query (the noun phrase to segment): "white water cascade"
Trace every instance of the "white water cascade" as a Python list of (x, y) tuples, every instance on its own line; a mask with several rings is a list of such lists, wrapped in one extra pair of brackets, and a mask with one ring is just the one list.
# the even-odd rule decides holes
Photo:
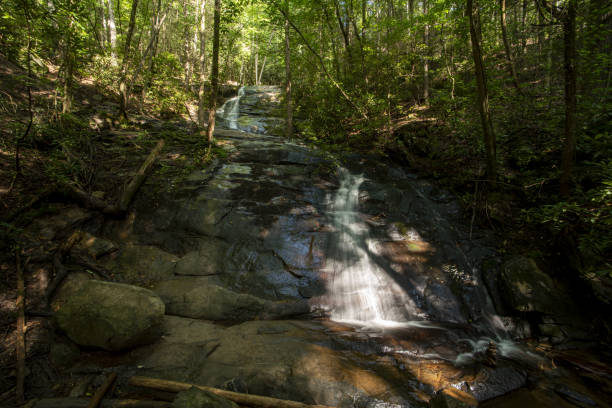
[(335, 233), (331, 254), (332, 270), (332, 279), (328, 289), (332, 304), (331, 319), (337, 321), (362, 325), (382, 326), (398, 324), (393, 320), (402, 319), (401, 313), (394, 309), (394, 288), (396, 284), (376, 262), (377, 251), (375, 242), (370, 235), (368, 226), (358, 213), (359, 189), (364, 180), (363, 176), (351, 174), (348, 170), (340, 168), (341, 181), (333, 201), (333, 211), (331, 212)]
[(237, 96), (230, 99), (225, 102), (221, 108), (217, 112), (223, 119), (228, 125), (230, 129), (238, 129), (238, 122), (239, 114), (240, 100), (245, 94), (245, 90), (244, 86), (239, 88)]

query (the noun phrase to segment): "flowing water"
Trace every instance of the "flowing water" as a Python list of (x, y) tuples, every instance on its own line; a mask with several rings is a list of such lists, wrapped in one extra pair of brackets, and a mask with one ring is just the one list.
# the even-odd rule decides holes
[[(218, 112), (224, 127), (252, 132), (247, 134), (230, 133), (227, 137), (253, 151), (236, 153), (235, 164), (221, 167), (219, 176), (228, 177), (232, 182), (221, 179), (214, 189), (236, 186), (236, 197), (222, 189), (218, 191), (236, 201), (235, 210), (216, 221), (220, 225), (237, 221), (243, 223), (256, 215), (266, 221), (263, 229), (248, 245), (261, 240), (260, 252), (248, 251), (242, 255), (243, 247), (234, 245), (231, 254), (236, 260), (244, 256), (245, 269), (231, 264), (227, 270), (238, 270), (245, 283), (237, 288), (252, 293), (265, 280), (275, 287), (271, 296), (307, 299), (312, 310), (319, 310), (324, 321), (343, 334), (342, 347), (388, 357), (434, 390), (449, 386), (463, 390), (468, 381), (472, 384), (471, 392), (483, 401), (524, 386), (527, 376), (526, 371), (550, 365), (545, 357), (529, 350), (514, 339), (530, 337), (523, 320), (499, 316), (482, 276), (481, 265), (485, 259), (496, 258), (495, 241), (487, 234), (465, 225), (456, 201), (440, 192), (432, 185), (389, 165), (353, 156), (332, 160), (345, 163), (319, 179), (315, 175), (330, 165), (328, 159), (321, 160), (316, 151), (296, 143), (252, 133), (268, 133), (269, 123), (277, 123), (258, 99), (274, 100), (277, 88), (241, 87), (237, 96), (227, 101)], [(432, 378), (428, 371), (449, 371), (445, 378)], [(250, 271), (261, 267), (263, 274), (247, 282)], [(466, 375), (463, 369), (476, 370), (487, 378)]]
[(329, 257), (332, 261), (333, 278), (328, 288), (333, 304), (330, 318), (336, 321), (356, 324), (377, 326), (398, 323), (403, 316), (397, 316), (392, 288), (395, 284), (370, 256), (376, 249), (368, 227), (358, 212), (359, 196), (360, 187), (364, 180), (363, 175), (355, 175), (340, 167), (340, 185), (333, 200), (331, 214), (336, 234)]
[(245, 87), (241, 86), (238, 91), (237, 96), (231, 98), (224, 103), (221, 108), (217, 109), (217, 114), (221, 117), (230, 129), (238, 129), (238, 122), (240, 111), (240, 101), (245, 94)]

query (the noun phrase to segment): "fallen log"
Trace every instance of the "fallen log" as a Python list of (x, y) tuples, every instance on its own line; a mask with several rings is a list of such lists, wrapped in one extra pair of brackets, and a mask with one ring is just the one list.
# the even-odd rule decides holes
[(295, 401), (285, 400), (270, 397), (248, 394), (234, 392), (206, 386), (160, 379), (146, 377), (134, 376), (129, 381), (130, 385), (175, 393), (188, 390), (194, 387), (214, 394), (232, 401), (240, 405), (261, 408), (331, 408), (331, 407), (320, 405), (311, 405)]
[[(172, 402), (162, 401), (142, 400), (124, 399), (109, 399), (101, 402), (99, 408), (171, 408)], [(39, 400), (34, 404), (33, 408), (87, 408), (90, 399), (82, 398), (66, 397), (68, 398), (52, 398)]]
[(117, 206), (109, 204), (102, 200), (87, 193), (74, 185), (65, 183), (57, 189), (66, 195), (79, 202), (86, 208), (97, 211), (99, 211), (106, 215), (119, 216), (123, 214), (123, 213)]
[(157, 157), (160, 153), (165, 143), (163, 139), (160, 139), (154, 149), (152, 150), (147, 158), (129, 184), (126, 188), (120, 199), (118, 207), (120, 211), (125, 212), (129, 206), (135, 194), (144, 181), (150, 168), (151, 168)]
[(104, 396), (111, 387), (117, 378), (117, 373), (111, 373), (107, 378), (104, 383), (100, 386), (94, 395), (91, 399), (87, 407), (88, 408), (98, 408)]

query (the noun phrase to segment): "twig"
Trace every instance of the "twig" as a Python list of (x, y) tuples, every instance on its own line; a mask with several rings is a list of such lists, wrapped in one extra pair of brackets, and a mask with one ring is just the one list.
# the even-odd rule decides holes
[(18, 311), (17, 324), (16, 333), (17, 331), (16, 354), (17, 359), (16, 372), (16, 398), (17, 404), (23, 404), (25, 400), (24, 395), (25, 360), (25, 289), (23, 271), (21, 264), (20, 253), (21, 249), (18, 247), (16, 250), (17, 286), (17, 294), (16, 307)]
[(117, 373), (112, 372), (106, 380), (95, 393), (87, 407), (88, 408), (98, 408), (102, 399), (106, 393), (111, 387), (117, 378)]

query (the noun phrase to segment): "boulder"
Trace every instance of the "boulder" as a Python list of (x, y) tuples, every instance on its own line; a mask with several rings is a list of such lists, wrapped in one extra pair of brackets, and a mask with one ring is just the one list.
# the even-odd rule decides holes
[(218, 321), (244, 321), (256, 319), (277, 319), (290, 316), (310, 313), (309, 307), (306, 301), (285, 301), (273, 302), (251, 295), (234, 292), (217, 284), (215, 280), (204, 277), (186, 277), (159, 282), (153, 289), (163, 300), (166, 305), (168, 314), (180, 316)]
[(520, 256), (503, 263), (500, 279), (501, 293), (506, 303), (514, 310), (520, 312), (537, 312), (547, 314), (553, 314), (558, 310), (563, 308), (559, 296), (556, 292), (557, 288), (552, 278), (540, 270), (533, 259)]
[(55, 316), (58, 327), (66, 333), (68, 337), (78, 345), (102, 348), (108, 350), (124, 350), (135, 346), (153, 342), (159, 338), (161, 325), (165, 311), (165, 307), (159, 296), (149, 290), (131, 285), (98, 281), (94, 280), (81, 282), (77, 291), (71, 292), (64, 302), (56, 302), (57, 310)]
[(206, 391), (193, 387), (190, 390), (184, 391), (178, 393), (172, 405), (173, 408), (238, 408), (238, 405), (231, 401)]

